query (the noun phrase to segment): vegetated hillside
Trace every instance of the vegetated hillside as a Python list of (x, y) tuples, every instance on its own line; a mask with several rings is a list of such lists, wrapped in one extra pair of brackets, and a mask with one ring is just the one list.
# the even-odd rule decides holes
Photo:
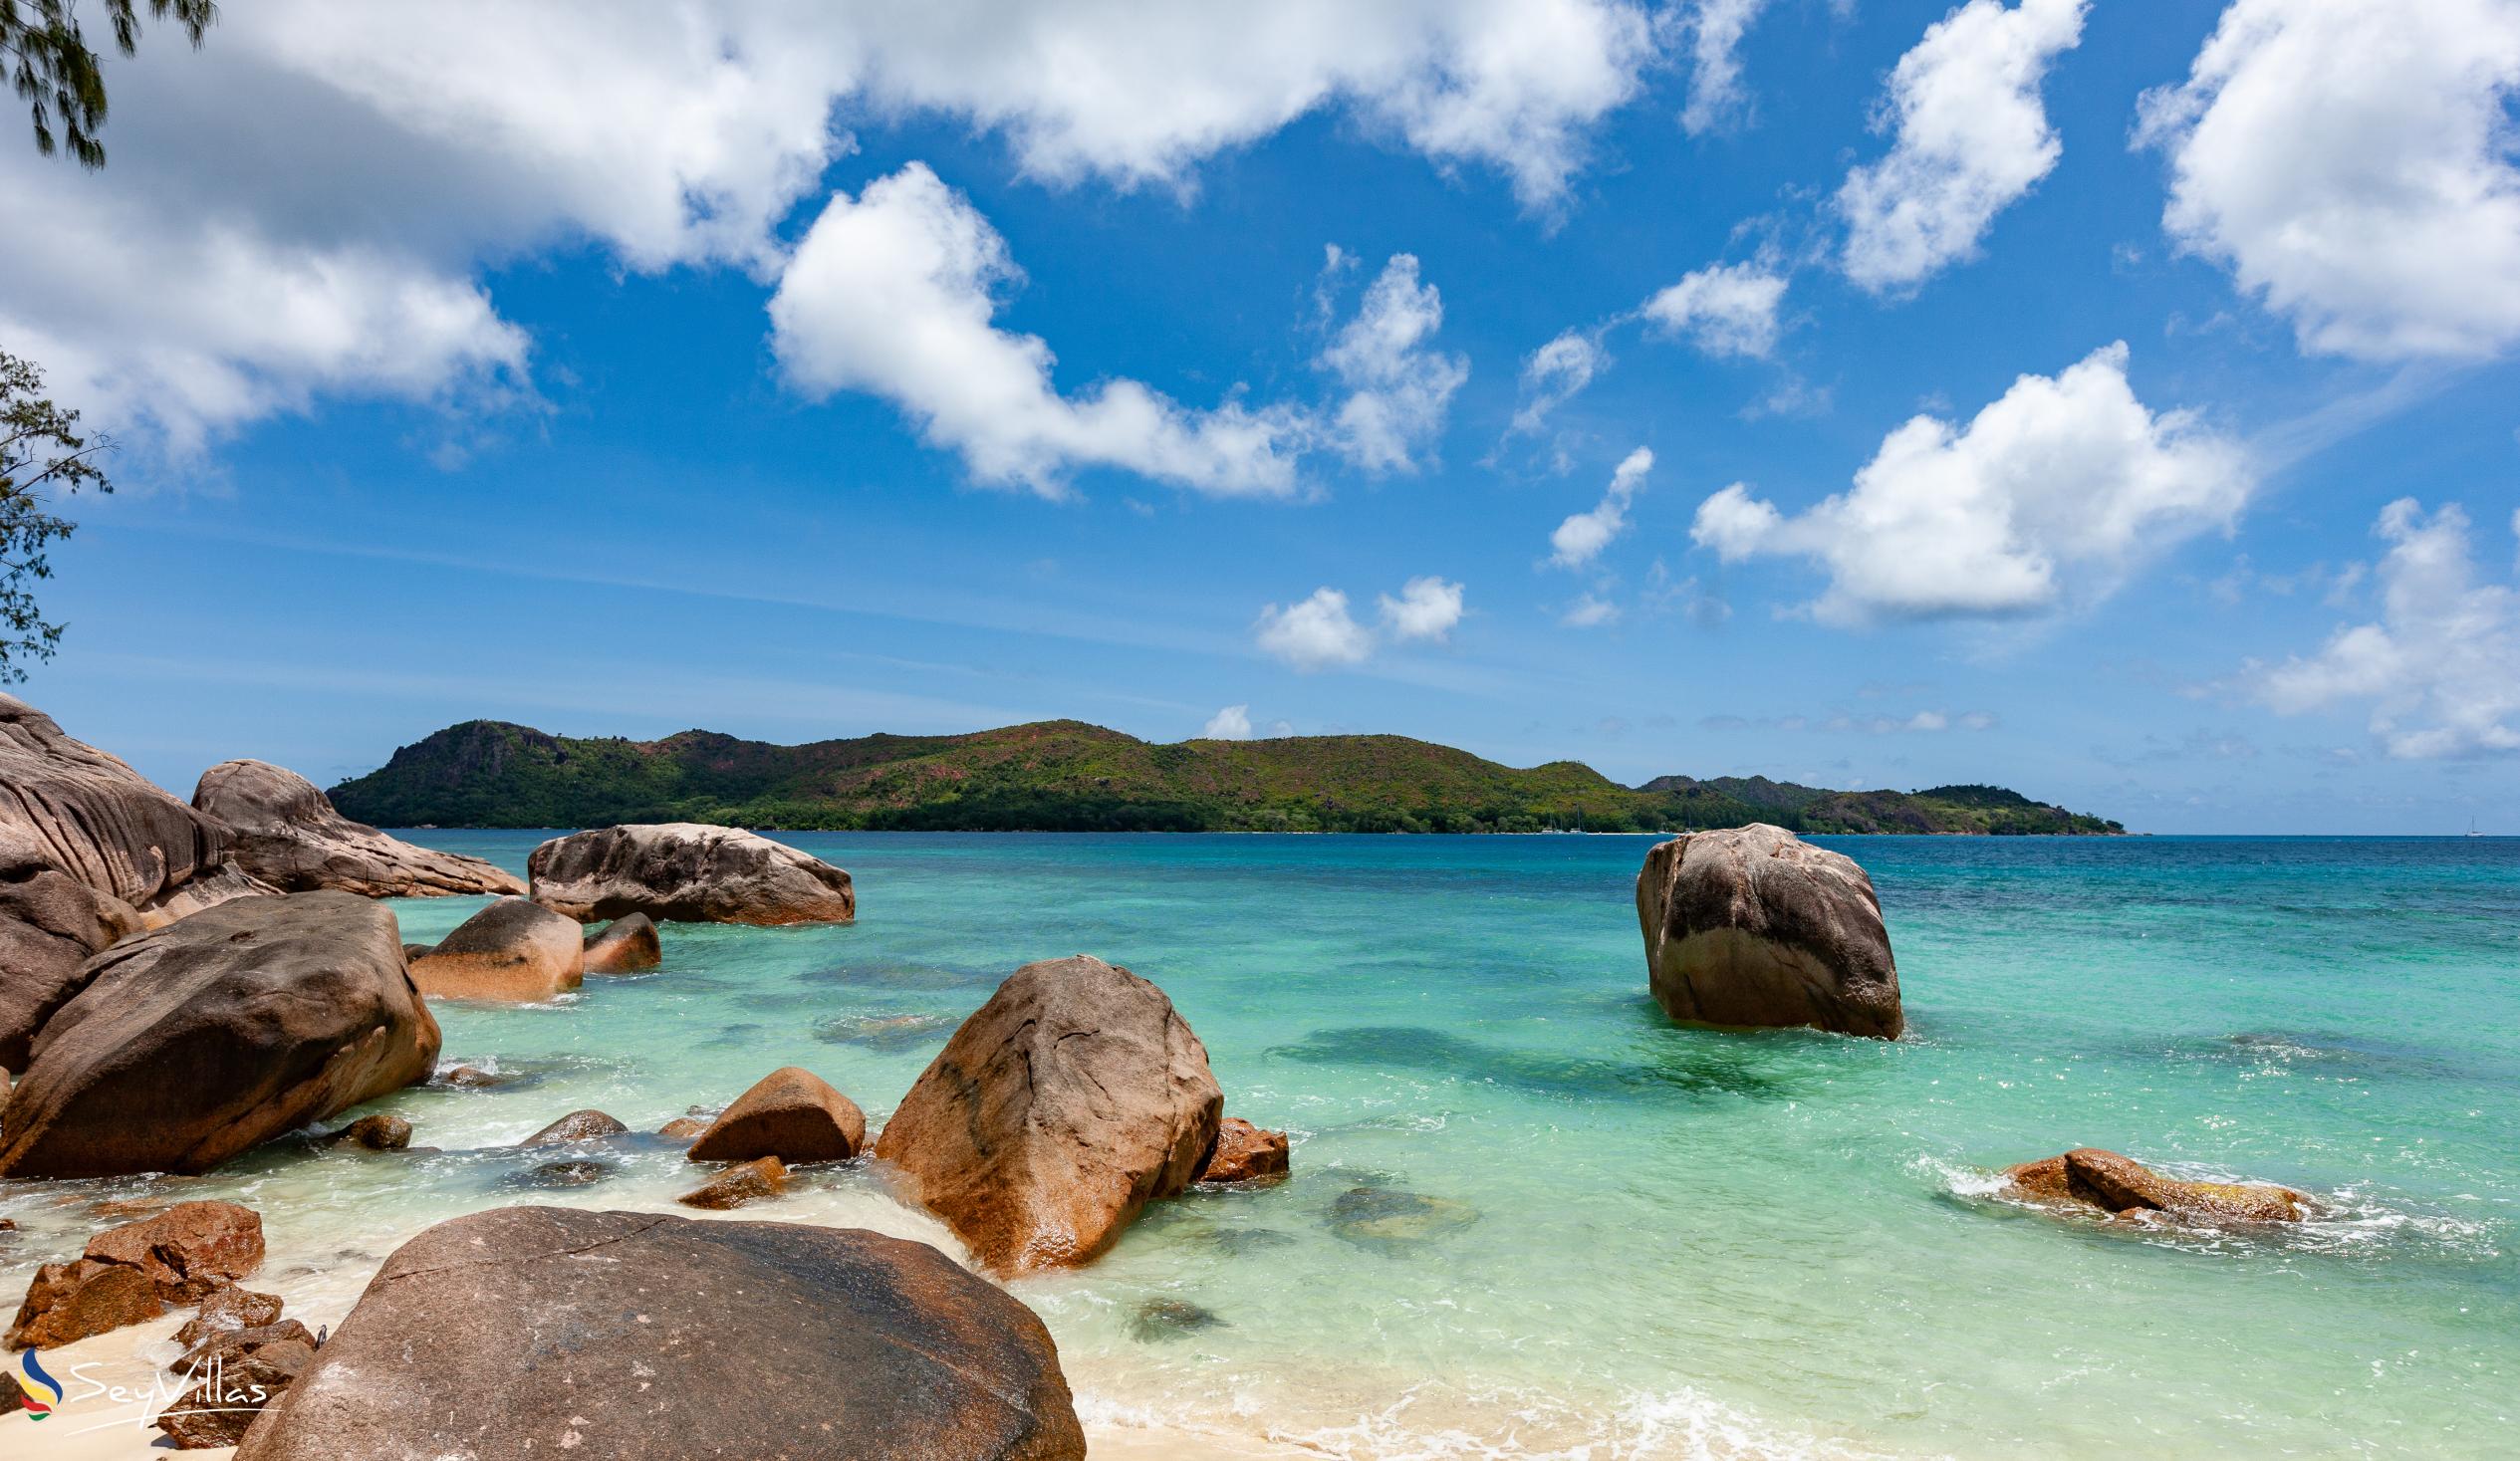
[(694, 729), (653, 742), (556, 736), (510, 723), (472, 720), (398, 750), (383, 768), (331, 790), (342, 812), (378, 826), (586, 827), (628, 822), (688, 821), (795, 830), (1527, 832), (1567, 826), (1602, 832), (1717, 828), (1764, 820), (1808, 833), (2119, 833), (2123, 828), (1986, 787), (1950, 787), (1923, 793), (1826, 791), (1764, 780), (1663, 778), (1632, 790), (1575, 761), (1512, 769), (1455, 749), (1395, 736), (1325, 736), (1156, 744), (1077, 721), (1049, 721), (954, 736), (872, 736), (783, 747)]

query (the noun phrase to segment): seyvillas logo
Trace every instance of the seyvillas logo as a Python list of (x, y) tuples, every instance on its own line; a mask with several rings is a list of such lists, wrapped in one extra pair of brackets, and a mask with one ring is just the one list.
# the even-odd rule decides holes
[(35, 1350), (29, 1349), (21, 1357), (21, 1373), (15, 1380), (26, 1396), (26, 1405), (32, 1420), (39, 1421), (49, 1419), (63, 1398), (63, 1387), (42, 1367)]

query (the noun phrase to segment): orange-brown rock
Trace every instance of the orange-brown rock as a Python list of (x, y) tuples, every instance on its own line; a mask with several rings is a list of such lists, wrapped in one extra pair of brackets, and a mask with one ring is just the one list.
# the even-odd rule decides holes
[(741, 1161), (771, 1155), (793, 1164), (845, 1160), (855, 1157), (865, 1144), (866, 1124), (863, 1112), (849, 1097), (812, 1073), (796, 1066), (773, 1072), (748, 1090), (695, 1139), (687, 1154), (692, 1161)]
[(697, 1208), (716, 1210), (730, 1209), (749, 1202), (778, 1195), (787, 1185), (788, 1171), (777, 1156), (765, 1156), (732, 1166), (698, 1188), (677, 1198), (680, 1203)]
[(0, 1174), (16, 1177), (100, 1176), (148, 1171), (200, 1173), (261, 1142), (422, 1080), (432, 1072), (441, 1035), (405, 970), (392, 912), (372, 900), (330, 891), (234, 900), (118, 943), (85, 966), (83, 990), (45, 1023), (9, 1103), (0, 1143)]
[(2098, 1148), (2080, 1148), (2060, 1155), (2013, 1167), (2005, 1172), (2011, 1195), (2047, 1206), (2125, 1218), (2158, 1217), (2199, 1226), (2299, 1221), (2315, 1207), (2304, 1194), (2275, 1185), (2191, 1181), (2165, 1176), (2122, 1154)]
[(315, 1363), (317, 1351), (310, 1338), (275, 1338), (246, 1348), (217, 1352), (188, 1363), (183, 1372), (198, 1382), (163, 1411), (154, 1420), (176, 1449), (193, 1450), (234, 1446), (244, 1438), (259, 1415)]
[(581, 922), (642, 913), (656, 921), (706, 921), (769, 925), (854, 921), (854, 889), (849, 873), (782, 844), (737, 829), (685, 823), (619, 826), (578, 833), (542, 844), (528, 857), (533, 899)]
[(409, 959), (410, 975), (422, 993), (431, 998), (539, 1003), (582, 986), (586, 955), (581, 930), (575, 922), (520, 896), (498, 898), (466, 920), (426, 953)]
[(1252, 1183), (1283, 1179), (1290, 1171), (1289, 1140), (1284, 1132), (1266, 1129), (1237, 1117), (1223, 1117), (1215, 1143), (1196, 1179), (1204, 1183)]
[(254, 1292), (233, 1284), (215, 1291), (202, 1301), (194, 1318), (177, 1331), (173, 1341), (187, 1353), (218, 1335), (257, 1329), (279, 1323), (285, 1306), (278, 1296)]
[(1895, 1039), (1904, 1029), (1895, 966), (1877, 896), (1864, 869), (1846, 855), (1809, 846), (1781, 827), (1756, 826), (1684, 835), (1650, 849), (1638, 879), (1636, 897), (1653, 997), (1675, 1021), (1727, 1028), (1808, 1027), (1848, 1034)]
[(604, 928), (585, 934), (584, 952), (585, 970), (591, 974), (615, 974), (636, 972), (656, 968), (661, 962), (660, 937), (653, 921), (644, 913), (633, 912), (620, 917)]
[(264, 1255), (260, 1215), (231, 1202), (184, 1202), (153, 1218), (109, 1229), (94, 1236), (80, 1260), (43, 1266), (36, 1274), (5, 1341), (9, 1348), (47, 1348), (156, 1318), (170, 1307), (203, 1302), (258, 1269)]
[(1108, 1248), (1146, 1204), (1188, 1187), (1217, 1136), (1222, 1100), (1203, 1047), (1158, 987), (1125, 969), (1082, 955), (1019, 968), (956, 1032), (887, 1120), (876, 1153), (895, 1166), (907, 1194), (943, 1218), (985, 1267), (1008, 1276), (1088, 1263)]
[(326, 1144), (350, 1144), (377, 1151), (395, 1151), (407, 1149), (413, 1133), (412, 1123), (406, 1118), (388, 1113), (373, 1113), (321, 1138)]
[(699, 1117), (687, 1115), (670, 1119), (659, 1127), (657, 1135), (668, 1139), (687, 1141), (695, 1138), (709, 1127), (710, 1121)]
[(236, 1461), (344, 1461), (349, 1458), (557, 1456), (576, 1461), (666, 1461), (671, 1458), (888, 1457), (962, 1461), (1079, 1461), (1084, 1440), (1049, 1333), (1020, 1302), (927, 1246), (859, 1231), (784, 1223), (514, 1206), (459, 1217), (423, 1232), (390, 1257), (308, 1370), (253, 1425)]
[(332, 888), (374, 897), (524, 893), (526, 884), (513, 874), (480, 859), (418, 847), (342, 816), (320, 789), (294, 772), (257, 760), (231, 760), (203, 772), (191, 802), (195, 810), (225, 827), (233, 840), (235, 860), (245, 871), (287, 892)]

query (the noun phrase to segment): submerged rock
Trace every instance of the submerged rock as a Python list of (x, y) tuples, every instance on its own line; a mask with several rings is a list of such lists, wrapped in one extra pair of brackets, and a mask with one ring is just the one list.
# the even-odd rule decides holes
[(7, 1348), (48, 1348), (157, 1318), (170, 1307), (201, 1303), (258, 1270), (264, 1255), (261, 1221), (257, 1213), (231, 1202), (184, 1202), (155, 1217), (111, 1228), (94, 1236), (80, 1259), (39, 1268), (5, 1339)]
[(1197, 1331), (1225, 1326), (1226, 1322), (1210, 1310), (1196, 1304), (1178, 1300), (1152, 1299), (1141, 1303), (1132, 1315), (1129, 1327), (1133, 1337), (1142, 1341), (1158, 1341), (1181, 1338)]
[(286, 891), (334, 889), (375, 897), (524, 893), (524, 882), (485, 860), (416, 847), (341, 815), (323, 791), (294, 772), (259, 760), (227, 760), (202, 773), (191, 806), (231, 830), (235, 861), (247, 872)]
[(1654, 999), (1676, 1021), (1730, 1028), (1807, 1027), (1855, 1035), (1896, 1039), (1904, 1027), (1895, 967), (1876, 894), (1862, 866), (1843, 854), (1811, 847), (1780, 827), (1755, 826), (1683, 835), (1650, 850), (1637, 883), (1637, 903)]
[(814, 1030), (815, 1039), (828, 1043), (857, 1045), (880, 1051), (900, 1050), (927, 1043), (955, 1027), (956, 1022), (948, 1016), (928, 1014), (905, 1014), (886, 1016), (842, 1016), (819, 1023)]
[(1226, 1117), (1221, 1120), (1218, 1136), (1196, 1179), (1201, 1183), (1222, 1184), (1261, 1183), (1283, 1179), (1290, 1171), (1289, 1142), (1284, 1132), (1260, 1128), (1238, 1117)]
[(1009, 1276), (1090, 1262), (1110, 1246), (1148, 1202), (1182, 1192), (1215, 1142), (1222, 1099), (1201, 1044), (1158, 987), (1123, 968), (1083, 955), (1024, 966), (960, 1027), (888, 1119), (876, 1153), (897, 1167), (910, 1194), (942, 1218), (988, 1269)]
[(620, 917), (601, 930), (586, 933), (584, 943), (584, 965), (586, 973), (613, 974), (635, 972), (656, 968), (661, 962), (660, 938), (654, 923), (646, 914), (634, 912)]
[(545, 1162), (518, 1174), (511, 1181), (510, 1185), (538, 1189), (556, 1189), (591, 1185), (610, 1179), (618, 1169), (614, 1164), (596, 1159), (575, 1158)]
[(542, 844), (528, 858), (535, 901), (582, 921), (640, 913), (659, 921), (705, 921), (768, 925), (854, 921), (854, 889), (849, 874), (796, 850), (741, 830), (695, 824), (625, 825), (578, 833)]
[(473, 1214), (429, 1228), (391, 1256), (309, 1369), (251, 1429), (237, 1461), (339, 1461), (346, 1457), (509, 1456), (534, 1447), (581, 1461), (682, 1457), (877, 1456), (964, 1461), (1079, 1461), (1084, 1440), (1049, 1333), (1021, 1303), (928, 1247), (860, 1230), (519, 1206)]
[(1334, 1201), (1329, 1223), (1335, 1236), (1356, 1245), (1391, 1253), (1406, 1252), (1466, 1229), (1480, 1219), (1476, 1209), (1459, 1201), (1368, 1184), (1352, 1188)]
[(522, 1140), (518, 1145), (528, 1147), (599, 1140), (627, 1133), (628, 1126), (609, 1114), (593, 1108), (584, 1108), (567, 1114)]
[(2048, 1207), (2129, 1219), (2159, 1218), (2197, 1226), (2295, 1222), (2316, 1208), (2306, 1195), (2277, 1185), (2188, 1181), (2163, 1175), (2122, 1154), (2098, 1148), (2084, 1148), (2006, 1169), (2007, 1195)]
[(411, 960), (411, 977), (423, 993), (433, 998), (539, 1002), (582, 986), (585, 950), (578, 924), (525, 898), (510, 896), (492, 902), (456, 928), (427, 953)]
[(775, 1196), (786, 1188), (789, 1173), (786, 1167), (777, 1156), (762, 1156), (730, 1167), (698, 1188), (677, 1198), (680, 1203), (697, 1208), (717, 1210), (731, 1209), (749, 1202)]
[(261, 1142), (428, 1078), (439, 1047), (440, 1033), (405, 970), (395, 920), (382, 905), (337, 891), (235, 900), (117, 944), (82, 968), (82, 991), (44, 1025), (10, 1104), (0, 1146), (0, 1175), (62, 1177), (145, 1172), (200, 1173)]
[(784, 1067), (755, 1084), (698, 1135), (687, 1153), (691, 1161), (741, 1161), (772, 1155), (792, 1164), (853, 1159), (865, 1144), (866, 1124), (862, 1110), (845, 1095), (802, 1067)]

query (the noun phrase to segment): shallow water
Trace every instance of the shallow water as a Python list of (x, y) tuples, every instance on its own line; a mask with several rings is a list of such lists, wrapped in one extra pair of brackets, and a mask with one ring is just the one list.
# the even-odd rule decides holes
[[(617, 1142), (593, 1185), (553, 1187), (533, 1169), (566, 1153), (501, 1149), (574, 1106), (599, 1105), (644, 1131), (791, 1062), (829, 1077), (880, 1120), (963, 1016), (1018, 962), (1085, 950), (1156, 979), (1205, 1041), (1231, 1111), (1294, 1133), (1296, 1177), (1273, 1191), (1195, 1194), (1152, 1211), (1093, 1270), (1015, 1286), (1050, 1323), (1085, 1409), (1303, 1438), (1352, 1457), (2262, 1454), (2321, 1456), (2507, 1455), (2520, 1373), (2520, 843), (2489, 841), (1826, 839), (1872, 870), (1892, 928), (1911, 1030), (1901, 1043), (1675, 1030), (1647, 1002), (1632, 886), (1647, 838), (787, 836), (857, 875), (862, 922), (823, 930), (669, 926), (665, 968), (533, 1009), (439, 1005), (447, 1067), (468, 1061), (520, 1077), (499, 1091), (414, 1090), (387, 1099), (439, 1153), (395, 1156), (271, 1146), (206, 1179), (0, 1185), (0, 1210), (27, 1228), (0, 1255), (0, 1293), (85, 1239), (102, 1198), (232, 1195), (266, 1212), (273, 1287), (311, 1318), (339, 1318), (383, 1253), (431, 1220), (504, 1201), (659, 1208), (698, 1179), (672, 1145)], [(2297, 1233), (2216, 1239), (2058, 1222), (1989, 1199), (1990, 1169), (2087, 1143), (2189, 1171), (2280, 1181), (2321, 1197), (2332, 1214)], [(951, 1243), (863, 1169), (808, 1173), (802, 1193), (741, 1215), (850, 1223)], [(538, 834), (428, 832), (414, 839), (521, 866)], [(480, 900), (397, 903), (407, 938), (434, 939)]]

